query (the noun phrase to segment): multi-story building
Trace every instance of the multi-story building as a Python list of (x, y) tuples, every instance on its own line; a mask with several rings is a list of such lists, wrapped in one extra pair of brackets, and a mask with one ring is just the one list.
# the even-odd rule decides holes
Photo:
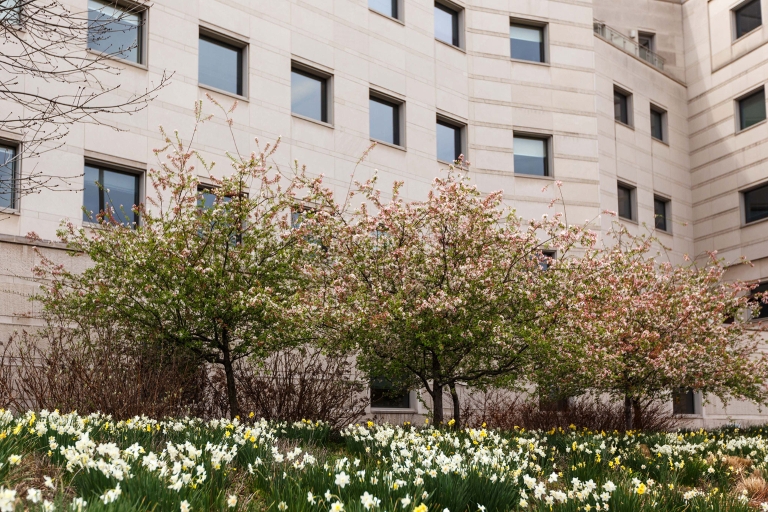
[[(175, 76), (144, 112), (114, 119), (122, 131), (94, 125), (74, 125), (64, 147), (18, 163), (16, 173), (34, 169), (73, 178), (73, 191), (0, 198), (8, 216), (0, 222), (0, 264), (4, 289), (18, 293), (3, 297), (0, 318), (4, 332), (30, 321), (18, 316), (31, 306), (20, 298), (31, 291), (24, 279), (35, 257), (24, 235), (31, 231), (51, 240), (62, 218), (82, 219), (82, 206), (97, 210), (105, 201), (91, 181), (99, 179), (128, 205), (145, 196), (146, 171), (157, 161), (151, 149), (161, 145), (157, 125), (189, 133), (193, 124), (193, 103), (209, 94), (224, 104), (239, 101), (233, 130), (240, 149), (255, 149), (254, 135), (263, 143), (283, 137), (275, 160), (279, 165), (306, 164), (311, 173), (323, 173), (331, 185), (345, 191), (354, 170), (360, 178), (378, 169), (382, 187), (403, 179), (405, 196), (422, 198), (434, 176), (461, 152), (471, 162), (470, 175), (483, 191), (501, 190), (524, 218), (550, 212), (554, 180), (559, 180), (570, 220), (600, 219), (604, 230), (616, 219), (600, 213), (612, 209), (632, 230), (654, 230), (676, 261), (715, 250), (729, 261), (745, 255), (755, 265), (734, 267), (732, 277), (768, 282), (768, 129), (765, 93), (768, 67), (768, 0), (157, 0), (143, 7), (143, 0), (66, 0), (75, 11), (100, 10), (103, 16), (115, 15), (115, 5), (140, 9), (123, 23), (136, 25), (93, 44), (92, 52), (139, 42), (113, 63), (122, 73), (106, 78), (123, 94), (145, 90), (167, 70)], [(762, 419), (751, 404), (703, 404), (695, 395), (682, 409), (704, 424)], [(202, 126), (197, 145), (208, 159), (220, 159), (234, 145), (219, 120)], [(16, 134), (0, 133), (4, 151), (19, 151)], [(386, 404), (394, 409), (418, 407), (406, 398)], [(380, 143), (362, 164), (357, 162), (374, 139)]]

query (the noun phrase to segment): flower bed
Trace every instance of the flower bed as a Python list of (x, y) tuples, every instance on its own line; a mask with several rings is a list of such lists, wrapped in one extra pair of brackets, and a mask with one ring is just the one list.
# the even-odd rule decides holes
[(735, 511), (768, 510), (768, 442), (768, 431), (761, 428), (658, 434), (578, 431), (574, 428), (537, 432), (523, 431), (497, 432), (482, 428), (457, 431), (427, 427), (376, 425), (371, 422), (342, 429), (340, 441), (333, 441), (328, 424), (304, 421), (291, 424), (274, 422), (184, 419), (160, 421), (143, 417), (114, 422), (109, 416), (29, 412), (19, 417), (5, 411), (0, 414), (0, 512), (22, 510), (153, 510), (160, 511), (231, 510), (326, 511), (489, 512), (513, 510), (567, 511), (722, 510)]

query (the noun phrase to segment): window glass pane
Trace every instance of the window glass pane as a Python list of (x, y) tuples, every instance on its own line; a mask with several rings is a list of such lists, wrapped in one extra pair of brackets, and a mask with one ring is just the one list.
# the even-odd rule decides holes
[(374, 10), (381, 13), (394, 18), (398, 18), (397, 11), (397, 0), (369, 0), (369, 7)]
[(381, 378), (372, 380), (370, 385), (371, 393), (371, 408), (385, 408), (406, 409), (410, 408), (410, 392), (395, 389), (391, 381), (387, 379)]
[(325, 88), (326, 80), (293, 70), (291, 81), (291, 98), (292, 112), (304, 116), (321, 121), (327, 122)]
[(628, 113), (628, 103), (627, 96), (617, 91), (614, 91), (614, 111), (615, 119), (625, 124), (629, 124)]
[(437, 132), (437, 158), (442, 161), (451, 162), (457, 160), (461, 153), (461, 128), (454, 126), (438, 122), (436, 126)]
[(766, 119), (765, 93), (763, 88), (761, 90), (739, 101), (740, 117), (740, 126), (742, 130)]
[(673, 394), (673, 414), (695, 414), (694, 392), (690, 389), (678, 389)]
[(618, 213), (620, 217), (631, 220), (633, 219), (632, 210), (632, 189), (622, 186), (618, 186), (617, 193), (618, 191)]
[(655, 227), (660, 230), (667, 231), (667, 217), (666, 212), (667, 206), (667, 202), (659, 199), (654, 199), (654, 205)]
[(242, 49), (208, 38), (201, 36), (199, 40), (199, 82), (234, 94), (242, 95)]
[(519, 137), (514, 137), (513, 147), (514, 153), (514, 173), (521, 174), (544, 176), (548, 176), (547, 153), (547, 140), (543, 139)]
[(749, 191), (744, 194), (745, 203), (746, 223), (763, 219), (768, 217), (768, 185)]
[(399, 138), (398, 115), (398, 106), (394, 104), (381, 100), (371, 98), (369, 102), (370, 108), (370, 138), (376, 140), (396, 145), (400, 144)]
[(664, 114), (651, 108), (651, 133), (652, 137), (658, 140), (663, 141), (663, 122)]
[(510, 30), (511, 58), (537, 62), (544, 62), (544, 44), (543, 29), (539, 27), (534, 27), (518, 25), (511, 25)]
[(16, 174), (15, 176), (16, 163), (15, 159), (16, 155), (16, 149), (7, 147), (0, 147), (0, 208), (15, 208), (16, 184)]
[(435, 37), (442, 41), (455, 46), (459, 46), (458, 33), (458, 13), (442, 5), (435, 4), (434, 12), (435, 26)]
[[(761, 299), (760, 304), (761, 308), (756, 318), (763, 319), (768, 318), (768, 301), (764, 301)], [(760, 294), (768, 292), (768, 283), (764, 283), (759, 286), (752, 291), (753, 294)]]
[(84, 171), (84, 196), (83, 205), (85, 210), (83, 213), (83, 221), (90, 222), (96, 222), (96, 216), (101, 212), (101, 201), (100, 203), (101, 192), (97, 183), (99, 180), (99, 168), (86, 165)]
[(738, 38), (750, 32), (762, 24), (761, 9), (760, 0), (754, 0), (735, 11), (736, 25), (736, 37)]
[(21, 22), (21, 0), (0, 0), (0, 21), (1, 21), (9, 25), (19, 25)]
[(140, 46), (141, 39), (140, 34), (142, 21), (140, 13), (133, 13), (117, 7), (113, 3), (97, 0), (88, 0), (88, 48), (116, 56), (134, 62), (140, 62), (141, 51)]
[(121, 223), (132, 223), (136, 221), (136, 214), (132, 211), (132, 207), (137, 203), (138, 187), (138, 177), (135, 175), (107, 170), (102, 170), (104, 202), (105, 209), (109, 206), (113, 207), (115, 220)]
[(654, 35), (641, 34), (638, 38), (638, 43), (640, 47), (646, 49), (644, 50), (653, 51), (653, 41)]

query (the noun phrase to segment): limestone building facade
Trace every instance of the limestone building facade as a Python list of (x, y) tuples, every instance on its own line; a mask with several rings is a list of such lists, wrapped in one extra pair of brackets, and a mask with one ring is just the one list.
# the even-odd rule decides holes
[[(506, 200), (525, 218), (550, 213), (555, 181), (559, 181), (570, 219), (597, 219), (605, 230), (614, 219), (600, 213), (612, 210), (633, 230), (653, 229), (677, 260), (715, 250), (731, 262), (745, 255), (755, 266), (734, 268), (733, 277), (768, 282), (768, 132), (765, 91), (768, 74), (768, 0), (153, 0), (65, 0), (75, 12), (96, 11), (107, 17), (127, 7), (135, 13), (114, 39), (95, 43), (90, 52), (139, 43), (114, 61), (121, 74), (106, 78), (124, 94), (145, 90), (165, 72), (174, 72), (172, 82), (139, 114), (114, 118), (121, 131), (87, 124), (73, 126), (64, 146), (33, 159), (21, 158), (11, 172), (41, 171), (66, 177), (70, 191), (0, 198), (4, 216), (0, 224), (0, 275), (4, 288), (15, 292), (0, 298), (0, 325), (5, 333), (27, 322), (29, 284), (23, 279), (35, 258), (24, 235), (32, 231), (51, 241), (62, 218), (82, 219), (82, 207), (104, 203), (88, 184), (88, 177), (113, 181), (128, 203), (145, 197), (146, 171), (157, 162), (152, 150), (161, 145), (158, 126), (184, 133), (193, 126), (193, 104), (209, 94), (225, 105), (238, 100), (233, 133), (240, 149), (255, 150), (254, 135), (263, 143), (282, 137), (277, 165), (307, 164), (310, 173), (323, 173), (331, 185), (345, 191), (354, 170), (362, 178), (377, 169), (384, 190), (395, 180), (405, 180), (405, 196), (422, 198), (434, 176), (459, 152), (471, 162), (470, 175), (483, 191), (503, 189)], [(750, 404), (704, 404), (694, 396), (690, 417), (705, 425), (763, 418)], [(198, 146), (207, 158), (221, 161), (234, 144), (219, 120), (202, 127)], [(0, 151), (21, 152), (19, 134), (1, 132)], [(363, 164), (357, 162), (374, 139), (380, 142)], [(404, 412), (422, 412), (412, 396)], [(374, 412), (399, 412), (400, 403)], [(30, 81), (24, 87), (57, 87)]]

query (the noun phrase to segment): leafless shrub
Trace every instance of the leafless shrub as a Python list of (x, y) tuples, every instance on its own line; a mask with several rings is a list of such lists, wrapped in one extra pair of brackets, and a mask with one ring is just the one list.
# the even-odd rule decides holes
[[(258, 417), (277, 420), (296, 421), (303, 419), (324, 420), (337, 427), (348, 425), (363, 415), (368, 402), (365, 383), (355, 377), (352, 362), (345, 357), (325, 355), (313, 347), (277, 352), (261, 367), (244, 360), (238, 361), (236, 368), (236, 377), (239, 395), (242, 401), (242, 410), (252, 412)], [(211, 405), (211, 413), (225, 415), (227, 410), (226, 387), (223, 372), (217, 371), (212, 375), (208, 401)]]
[[(492, 390), (485, 393), (471, 393), (465, 402), (462, 413), (468, 426), (476, 426), (485, 423), (488, 427), (500, 429), (511, 429), (515, 426), (528, 429), (547, 430), (558, 427), (567, 428), (572, 425), (598, 431), (623, 431), (625, 423), (623, 404), (611, 403), (595, 397), (587, 396), (572, 399), (565, 411), (543, 410), (529, 397), (500, 390)], [(668, 413), (662, 403), (651, 403), (642, 407), (636, 424), (638, 429), (649, 431), (668, 431), (681, 427), (681, 420)]]
[(14, 335), (4, 344), (0, 358), (0, 407), (9, 407), (17, 410), (42, 409), (69, 411), (76, 410), (81, 413), (100, 412), (110, 414), (119, 419), (145, 414), (154, 417), (159, 417), (200, 412), (198, 384), (201, 380), (201, 369), (190, 355), (182, 351), (123, 340), (118, 341), (107, 332), (100, 333), (96, 340), (78, 338), (65, 328), (47, 328), (34, 335), (26, 332)]

